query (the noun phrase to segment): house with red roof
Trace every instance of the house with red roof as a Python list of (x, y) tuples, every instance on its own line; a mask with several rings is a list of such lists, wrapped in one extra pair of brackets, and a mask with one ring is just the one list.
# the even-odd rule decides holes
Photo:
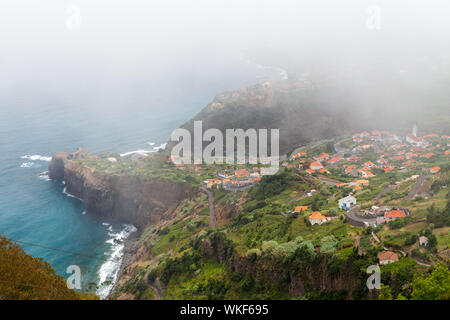
[(303, 212), (305, 212), (308, 208), (308, 206), (296, 206), (294, 212), (298, 213)]
[(323, 168), (323, 166), (320, 162), (316, 161), (314, 163), (313, 161), (310, 165), (310, 169), (314, 170), (318, 170)]
[(338, 157), (334, 157), (327, 162), (330, 164), (335, 164), (341, 161), (342, 159)]
[(385, 251), (383, 252), (378, 254), (378, 258), (380, 265), (390, 264), (399, 260), (398, 254), (394, 252), (390, 251)]
[(369, 167), (369, 168), (374, 166), (375, 164), (370, 161), (368, 161), (363, 164), (365, 167)]
[(390, 211), (385, 213), (384, 217), (386, 222), (387, 222), (401, 218), (404, 218), (408, 216), (404, 210), (392, 210)]
[(437, 166), (429, 169), (430, 173), (434, 173), (432, 174), (437, 173), (440, 171), (440, 167)]
[(367, 178), (371, 178), (376, 176), (370, 171), (361, 170), (359, 171), (362, 177)]
[(324, 216), (319, 212), (314, 212), (309, 216), (309, 220), (311, 224), (311, 225), (318, 224), (320, 225), (330, 220), (332, 220), (331, 219)]

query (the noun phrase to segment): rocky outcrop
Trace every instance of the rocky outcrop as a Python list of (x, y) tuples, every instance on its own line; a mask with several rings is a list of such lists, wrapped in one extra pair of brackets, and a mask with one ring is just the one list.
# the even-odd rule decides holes
[(179, 202), (196, 194), (200, 190), (186, 183), (169, 181), (162, 178), (155, 178), (127, 175), (110, 175), (99, 172), (79, 161), (89, 157), (95, 160), (95, 156), (83, 149), (79, 149), (73, 154), (63, 152), (55, 154), (49, 166), (49, 178), (65, 182), (66, 192), (81, 199), (84, 203), (88, 214), (93, 214), (108, 220), (119, 221), (125, 223), (130, 223), (142, 230), (145, 226), (159, 222), (163, 218), (168, 217)]

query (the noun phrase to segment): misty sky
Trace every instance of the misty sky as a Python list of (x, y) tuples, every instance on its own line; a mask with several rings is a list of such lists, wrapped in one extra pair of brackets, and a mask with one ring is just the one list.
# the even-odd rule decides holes
[[(318, 65), (323, 67), (343, 65), (357, 61), (380, 65), (399, 64), (406, 59), (426, 59), (428, 54), (445, 56), (450, 50), (450, 4), (449, 0), (413, 1), (386, 0), (298, 1), (223, 1), (205, 0), (201, 1), (165, 0), (150, 1), (122, 0), (75, 0), (71, 1), (53, 0), (1, 0), (0, 5), (0, 95), (6, 96), (18, 93), (56, 95), (60, 96), (117, 94), (117, 89), (145, 84), (149, 87), (156, 84), (160, 87), (191, 81), (196, 77), (207, 77), (209, 72), (225, 72), (229, 64), (243, 57), (249, 57), (257, 62), (296, 67), (303, 71)], [(380, 9), (380, 29), (371, 29), (366, 25), (372, 5)], [(80, 12), (79, 28), (73, 28), (73, 7)], [(192, 79), (185, 75), (192, 74)]]

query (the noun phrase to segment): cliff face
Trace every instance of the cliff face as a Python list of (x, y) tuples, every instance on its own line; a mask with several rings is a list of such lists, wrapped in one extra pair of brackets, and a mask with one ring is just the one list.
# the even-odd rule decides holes
[[(236, 253), (223, 238), (219, 237), (213, 246), (209, 240), (204, 240), (202, 248), (203, 255), (207, 257), (216, 259), (220, 263), (224, 263), (233, 271), (245, 275), (251, 275), (252, 278), (263, 282), (267, 281), (279, 286), (281, 290), (287, 292), (291, 295), (296, 296), (301, 296), (309, 292), (326, 292), (343, 290), (348, 293), (348, 298), (351, 298), (350, 293), (358, 287), (358, 275), (352, 271), (352, 264), (348, 263), (332, 274), (328, 266), (328, 257), (324, 256), (315, 260), (312, 264), (304, 266), (297, 270), (292, 269), (296, 264), (288, 266), (282, 260), (261, 256), (251, 259), (246, 256), (242, 256)], [(280, 282), (284, 283), (280, 286)]]
[(74, 154), (62, 152), (54, 155), (49, 166), (49, 177), (54, 180), (65, 181), (66, 192), (79, 198), (85, 203), (87, 214), (93, 214), (103, 218), (132, 224), (142, 230), (145, 226), (156, 223), (166, 216), (170, 216), (171, 212), (181, 200), (191, 197), (199, 190), (186, 183), (174, 182), (159, 178), (140, 177), (129, 175), (111, 175), (98, 172), (94, 169), (82, 164), (79, 160), (95, 156), (84, 150), (80, 149)]

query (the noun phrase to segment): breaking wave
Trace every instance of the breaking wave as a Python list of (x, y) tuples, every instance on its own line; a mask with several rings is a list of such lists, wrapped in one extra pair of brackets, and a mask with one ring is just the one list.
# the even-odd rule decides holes
[(50, 162), (52, 158), (52, 157), (43, 156), (39, 155), (24, 155), (26, 156), (22, 156), (21, 159), (27, 159), (33, 161), (45, 161)]
[[(120, 154), (121, 157), (126, 157), (131, 155), (138, 154), (136, 155), (146, 156), (149, 154), (157, 152), (160, 150), (164, 150), (167, 144), (168, 143), (162, 143), (161, 145), (153, 147), (151, 150), (137, 150), (124, 153)], [(152, 146), (156, 143), (147, 143), (151, 146)]]
[(123, 229), (118, 232), (114, 232), (112, 226), (106, 223), (103, 224), (108, 227), (108, 235), (110, 238), (105, 242), (111, 245), (111, 249), (104, 254), (108, 257), (106, 262), (102, 264), (98, 272), (99, 286), (96, 293), (103, 299), (107, 297), (117, 280), (123, 257), (125, 245), (124, 242), (131, 234), (138, 230), (132, 225), (123, 224)]

